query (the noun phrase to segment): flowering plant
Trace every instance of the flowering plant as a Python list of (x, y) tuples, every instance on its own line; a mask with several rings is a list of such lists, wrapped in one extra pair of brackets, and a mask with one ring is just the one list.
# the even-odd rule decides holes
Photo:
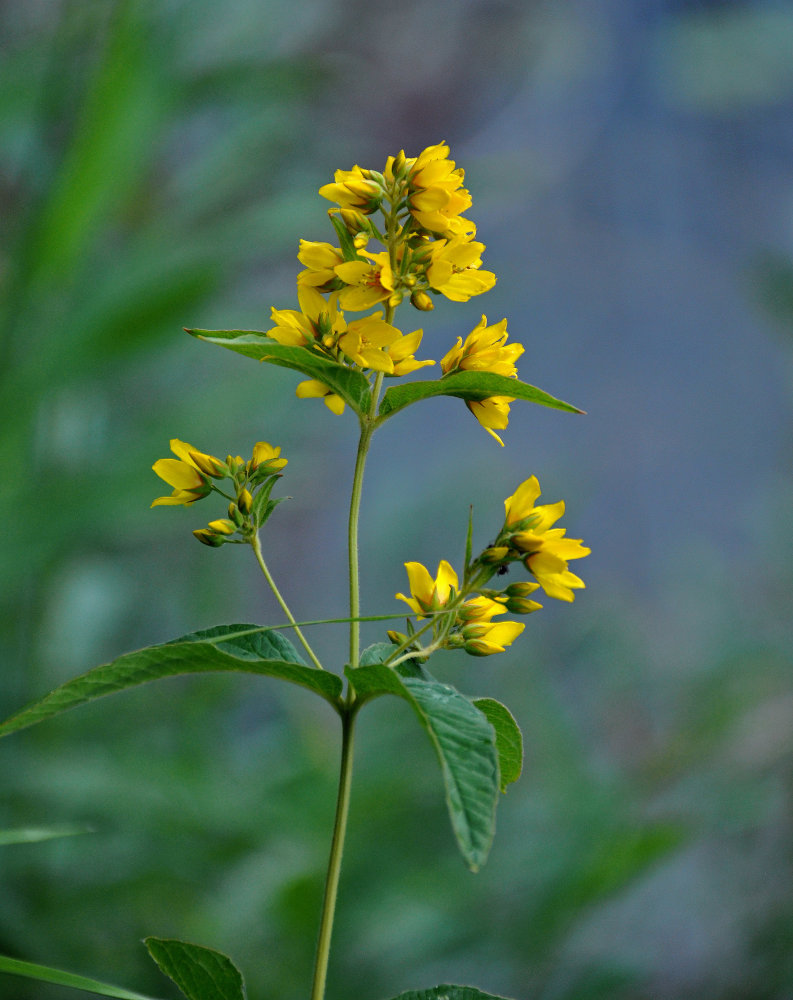
[[(271, 496), (288, 463), (278, 447), (262, 440), (254, 445), (250, 456), (214, 457), (177, 438), (169, 443), (175, 458), (159, 458), (152, 469), (173, 491), (154, 500), (152, 506), (186, 506), (223, 497), (207, 524), (192, 533), (204, 546), (249, 545), (287, 621), (274, 625), (224, 624), (122, 656), (64, 684), (0, 725), (0, 735), (7, 735), (99, 697), (168, 675), (211, 671), (238, 671), (274, 677), (300, 685), (324, 699), (340, 717), (342, 738), (339, 788), (310, 1000), (323, 999), (351, 788), (355, 725), (362, 708), (376, 697), (390, 695), (405, 699), (428, 734), (439, 759), (453, 832), (465, 862), (475, 872), (485, 861), (491, 844), (498, 794), (519, 777), (522, 764), (522, 734), (508, 709), (493, 698), (472, 699), (431, 675), (427, 663), (437, 650), (456, 650), (480, 657), (505, 652), (526, 626), (503, 615), (527, 616), (541, 608), (536, 592), (570, 603), (584, 583), (568, 566), (590, 550), (556, 525), (564, 512), (564, 502), (537, 505), (541, 486), (532, 474), (505, 500), (505, 516), (491, 543), (475, 551), (472, 514), (469, 518), (463, 563), (459, 571), (442, 559), (434, 576), (421, 562), (406, 562), (408, 593), (395, 594), (408, 608), (405, 630), (388, 629), (380, 642), (360, 649), (360, 622), (402, 618), (394, 613), (363, 616), (360, 604), (358, 530), (364, 470), (373, 432), (405, 407), (437, 395), (461, 398), (480, 425), (502, 446), (512, 402), (523, 400), (570, 412), (581, 411), (518, 379), (516, 364), (525, 348), (508, 340), (507, 320), (489, 324), (486, 317), (442, 356), (438, 379), (398, 381), (436, 362), (415, 357), (424, 337), (421, 328), (404, 334), (393, 322), (402, 304), (427, 314), (438, 296), (461, 303), (492, 288), (496, 275), (481, 268), (484, 245), (476, 240), (476, 226), (463, 215), (473, 203), (446, 145), (438, 144), (411, 158), (402, 152), (387, 159), (382, 172), (358, 167), (341, 171), (318, 192), (334, 204), (328, 214), (339, 244), (301, 241), (298, 258), (304, 269), (297, 275), (297, 309), (273, 308), (268, 331), (186, 331), (199, 339), (307, 376), (296, 388), (298, 397), (321, 399), (335, 416), (353, 410), (360, 429), (348, 520), (349, 661), (339, 673), (326, 668), (308, 640), (304, 629), (324, 622), (297, 623), (265, 562), (259, 533), (282, 500)], [(242, 1000), (243, 978), (227, 957), (206, 947), (153, 937), (145, 941), (154, 960), (190, 1000)], [(25, 962), (0, 957), (0, 970), (49, 980), (114, 997), (140, 999), (139, 994)], [(402, 994), (403, 1000), (474, 1000), (490, 996), (470, 987), (448, 985)], [(527, 575), (504, 585), (503, 577), (514, 565)]]

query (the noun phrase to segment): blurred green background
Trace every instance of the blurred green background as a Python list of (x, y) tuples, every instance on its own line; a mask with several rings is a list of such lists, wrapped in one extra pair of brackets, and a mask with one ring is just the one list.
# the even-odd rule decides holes
[[(510, 706), (527, 735), (526, 774), (501, 802), (498, 834), (488, 866), (472, 877), (454, 851), (431, 747), (404, 705), (378, 702), (364, 713), (328, 998), (380, 998), (438, 982), (466, 982), (522, 999), (780, 1000), (793, 996), (793, 683), (791, 679), (791, 335), (793, 316), (793, 12), (787, 4), (616, 0), (605, 4), (414, 0), (57, 1), (0, 5), (0, 444), (2, 717), (69, 677), (128, 650), (222, 622), (282, 620), (251, 559), (234, 546), (211, 552), (189, 537), (206, 512), (148, 507), (162, 486), (149, 469), (175, 435), (213, 453), (246, 452), (260, 438), (282, 446), (290, 461), (282, 492), (295, 497), (268, 524), (264, 551), (298, 618), (345, 614), (344, 527), (356, 436), (355, 421), (294, 397), (295, 376), (188, 339), (182, 326), (267, 329), (270, 305), (293, 308), (298, 238), (330, 239), (325, 202), (315, 192), (336, 170), (446, 139), (465, 171), (495, 290), (463, 307), (445, 303), (426, 319), (424, 356), (439, 357), (486, 312), (526, 346), (520, 376), (588, 410), (586, 418), (515, 405), (502, 451), (454, 399), (431, 400), (387, 425), (375, 441), (364, 490), (365, 611), (395, 611), (406, 559), (460, 561), (469, 500), (482, 546), (500, 523), (503, 497), (534, 472), (548, 501), (567, 499), (567, 529), (594, 549), (581, 570), (589, 586), (571, 607), (545, 607), (509, 656), (440, 659), (435, 672), (470, 694), (495, 696)], [(0, 953), (68, 969), (161, 996), (173, 995), (138, 943), (144, 935), (177, 936), (229, 952), (245, 973), (253, 1000), (307, 995), (336, 784), (337, 718), (311, 694), (243, 676), (164, 681), (77, 711), (0, 743), (0, 828), (77, 822), (92, 834), (2, 849)], [(0, 976), (2, 1000), (60, 1000), (71, 992)], [(342, 663), (346, 635), (336, 630), (311, 635), (322, 655)]]

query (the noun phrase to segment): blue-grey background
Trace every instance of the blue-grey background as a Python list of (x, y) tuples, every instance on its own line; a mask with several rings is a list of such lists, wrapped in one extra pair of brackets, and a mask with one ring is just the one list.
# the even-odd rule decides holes
[[(478, 544), (499, 528), (503, 498), (534, 472), (547, 502), (566, 499), (568, 531), (593, 547), (580, 570), (588, 585), (571, 607), (549, 601), (508, 656), (441, 659), (436, 672), (469, 693), (505, 700), (526, 732), (526, 773), (500, 803), (499, 830), (488, 866), (472, 877), (455, 853), (431, 748), (404, 704), (377, 701), (361, 719), (357, 773), (328, 998), (383, 997), (438, 982), (468, 982), (524, 1000), (615, 999), (781, 1000), (793, 996), (793, 684), (791, 680), (791, 333), (793, 317), (793, 12), (788, 4), (657, 0), (559, 4), (474, 0), (262, 0), (61, 1), (0, 7), (0, 447), (1, 715), (118, 653), (221, 622), (281, 620), (252, 559), (236, 546), (210, 552), (189, 535), (218, 510), (148, 507), (162, 486), (149, 469), (175, 435), (211, 453), (248, 452), (257, 439), (281, 445), (289, 459), (282, 504), (264, 536), (266, 555), (298, 618), (346, 613), (345, 521), (357, 426), (293, 395), (296, 376), (188, 339), (182, 326), (267, 329), (270, 305), (293, 308), (298, 238), (330, 239), (326, 202), (315, 193), (338, 167), (381, 166), (387, 154), (448, 140), (475, 200), (471, 213), (499, 283), (487, 296), (403, 320), (425, 326), (424, 356), (438, 358), (485, 313), (526, 346), (520, 377), (588, 410), (585, 418), (516, 404), (501, 450), (455, 399), (430, 400), (388, 423), (373, 443), (361, 530), (365, 611), (392, 611), (408, 559), (460, 561), (469, 502), (474, 504)], [(0, 743), (0, 828), (73, 822), (93, 828), (86, 836), (3, 848), (0, 952), (172, 996), (139, 942), (147, 934), (180, 937), (228, 951), (245, 972), (251, 998), (306, 996), (335, 791), (337, 719), (311, 694), (248, 677), (164, 681), (84, 708)], [(0, 998), (58, 1000), (69, 991), (2, 977)], [(324, 657), (342, 663), (346, 637), (341, 627), (311, 634)]]

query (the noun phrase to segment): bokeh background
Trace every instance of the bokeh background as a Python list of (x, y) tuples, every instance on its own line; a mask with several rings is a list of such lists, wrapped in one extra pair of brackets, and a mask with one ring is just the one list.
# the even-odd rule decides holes
[[(252, 560), (234, 546), (211, 552), (189, 536), (211, 511), (148, 507), (162, 486), (149, 470), (173, 435), (225, 456), (265, 438), (291, 458), (282, 490), (294, 497), (267, 525), (265, 553), (298, 618), (345, 614), (344, 529), (356, 423), (293, 395), (296, 376), (188, 339), (182, 326), (267, 329), (270, 306), (294, 307), (297, 238), (330, 239), (325, 202), (315, 192), (338, 167), (381, 166), (387, 154), (448, 140), (465, 173), (495, 290), (461, 307), (443, 301), (425, 321), (425, 356), (438, 357), (485, 312), (526, 346), (520, 376), (589, 411), (584, 418), (517, 404), (501, 450), (456, 400), (436, 399), (408, 411), (378, 434), (368, 469), (362, 530), (366, 611), (394, 611), (406, 560), (460, 560), (469, 501), (480, 545), (500, 525), (502, 498), (535, 472), (548, 502), (566, 498), (568, 531), (593, 547), (581, 570), (589, 585), (572, 606), (545, 606), (509, 656), (438, 659), (436, 673), (468, 692), (506, 701), (526, 733), (526, 773), (500, 802), (499, 830), (488, 866), (473, 877), (454, 851), (431, 747), (404, 704), (380, 700), (364, 714), (328, 998), (380, 998), (439, 982), (468, 982), (524, 1000), (779, 1000), (793, 996), (793, 799), (791, 334), (793, 330), (793, 14), (789, 3), (669, 0), (545, 3), (523, 0), (154, 0), (9, 0), (0, 7), (0, 354), (1, 716), (70, 677), (125, 651), (221, 622), (282, 620)], [(103, 701), (7, 739), (0, 746), (0, 828), (76, 823), (92, 834), (1, 849), (0, 952), (102, 978), (159, 996), (173, 995), (138, 943), (147, 934), (180, 937), (227, 951), (244, 970), (252, 999), (307, 995), (336, 782), (337, 720), (320, 700), (272, 681), (213, 676), (163, 682)], [(71, 992), (0, 976), (0, 998), (58, 1000)], [(339, 626), (313, 636), (322, 655), (341, 663), (346, 639)]]

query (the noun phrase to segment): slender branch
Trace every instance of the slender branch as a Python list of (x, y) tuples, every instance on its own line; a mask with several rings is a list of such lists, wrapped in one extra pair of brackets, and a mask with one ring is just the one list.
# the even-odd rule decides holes
[(250, 538), (250, 542), (259, 565), (275, 597), (285, 614), (309, 657), (318, 669), (323, 669), (322, 665), (300, 629), (290, 610), (275, 583), (263, 558), (258, 533), (256, 531)]
[(335, 910), (349, 807), (353, 763), (354, 725), (357, 712), (356, 707), (347, 707), (340, 712), (342, 721), (342, 749), (336, 811), (327, 874), (316, 956), (311, 1000), (323, 1000), (326, 980)]

